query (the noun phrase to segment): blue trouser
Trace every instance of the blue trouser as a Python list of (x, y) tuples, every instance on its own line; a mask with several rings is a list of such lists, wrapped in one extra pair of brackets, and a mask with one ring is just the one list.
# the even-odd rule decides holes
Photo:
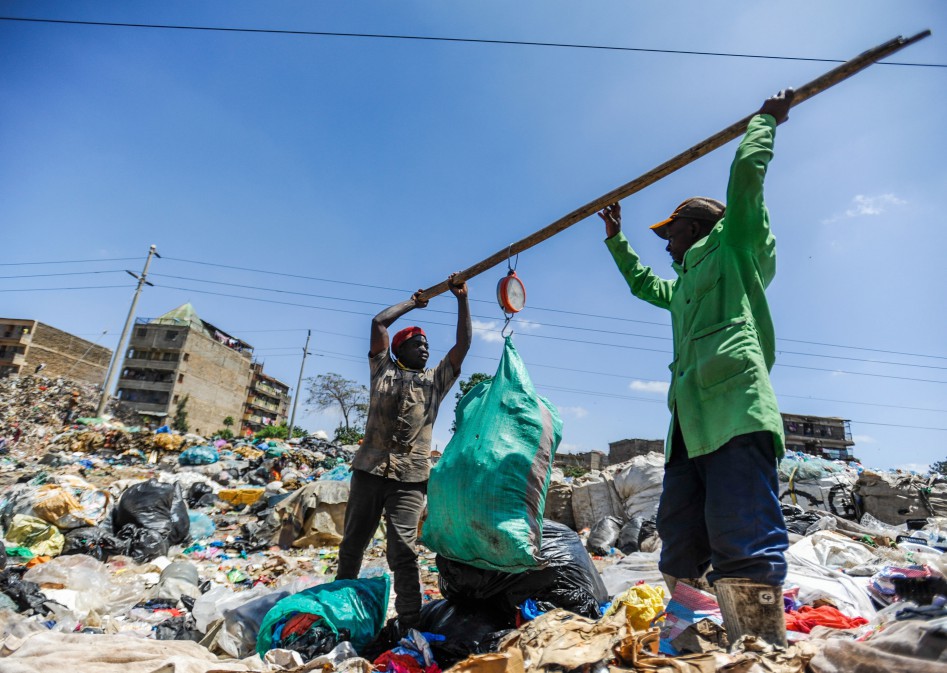
[(721, 578), (746, 578), (768, 585), (783, 585), (787, 570), (784, 553), (788, 546), (787, 531), (778, 498), (778, 479), (772, 433), (756, 432), (737, 436), (710, 454), (689, 459), (679, 426), (675, 420), (670, 461), (666, 464), (657, 522), (662, 548), (659, 566), (662, 572), (676, 578), (701, 577), (711, 563), (713, 568), (707, 579), (712, 583)]

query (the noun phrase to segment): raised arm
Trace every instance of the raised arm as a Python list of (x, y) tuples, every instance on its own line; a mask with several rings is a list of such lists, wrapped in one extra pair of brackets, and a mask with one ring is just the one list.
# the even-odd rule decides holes
[(788, 112), (795, 93), (792, 89), (786, 89), (764, 102), (757, 115), (751, 119), (745, 135), (738, 148), (731, 168), (728, 186), (723, 238), (733, 246), (757, 249), (767, 241), (770, 235), (769, 221), (763, 198), (763, 186), (768, 164), (772, 158), (776, 125), (788, 120)]
[(422, 290), (418, 290), (409, 300), (391, 306), (378, 313), (372, 320), (371, 324), (370, 345), (369, 357), (373, 357), (389, 349), (389, 336), (387, 328), (399, 318), (415, 308), (424, 308), (428, 305), (428, 301), (419, 299)]
[(625, 279), (633, 295), (660, 308), (668, 309), (671, 301), (673, 282), (659, 277), (653, 273), (651, 269), (642, 265), (639, 257), (621, 231), (621, 211), (619, 203), (615, 203), (606, 208), (598, 214), (604, 220), (606, 227), (606, 243), (622, 275)]
[(472, 339), (472, 325), (469, 307), (467, 286), (465, 281), (455, 285), (454, 278), (458, 274), (454, 273), (448, 277), (448, 287), (457, 299), (458, 303), (458, 313), (455, 344), (451, 349), (448, 354), (455, 375), (459, 375), (463, 361), (469, 349)]

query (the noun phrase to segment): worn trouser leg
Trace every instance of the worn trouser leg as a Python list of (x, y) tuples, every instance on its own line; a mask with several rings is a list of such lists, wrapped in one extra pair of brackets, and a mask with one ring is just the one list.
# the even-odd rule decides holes
[(700, 577), (712, 561), (711, 583), (722, 577), (738, 577), (773, 586), (781, 586), (786, 574), (785, 551), (788, 547), (788, 539), (778, 499), (778, 480), (772, 435), (767, 432), (757, 432), (735, 437), (713, 453), (689, 459), (679, 428), (676, 424), (672, 442), (672, 457), (665, 469), (664, 486), (658, 513), (658, 530), (663, 542), (660, 566), (662, 572), (677, 578)]
[(672, 436), (671, 459), (665, 466), (662, 491), (657, 517), (657, 528), (662, 544), (659, 566), (662, 573), (676, 579), (694, 578), (701, 577), (710, 565), (711, 549), (704, 517), (705, 488), (699, 471), (693, 461), (688, 458), (679, 426), (676, 422)]
[(778, 497), (777, 465), (772, 434), (768, 432), (754, 432), (735, 437), (715, 452), (695, 459), (703, 474), (706, 491), (705, 518), (712, 549), (712, 570), (708, 577), (711, 583), (722, 578), (745, 578), (764, 585), (781, 587), (786, 578), (787, 568), (784, 554), (788, 547), (788, 537)]
[(396, 594), (395, 606), (402, 628), (415, 627), (420, 617), (421, 601), (421, 590), (416, 548), (418, 526), (424, 505), (426, 490), (426, 482), (414, 483), (393, 482), (385, 500), (385, 516), (388, 529), (387, 540), (387, 558), (389, 566), (394, 574), (394, 586)]
[(358, 577), (364, 552), (380, 522), (385, 501), (387, 479), (359, 470), (353, 470), (350, 492), (345, 514), (343, 536), (339, 549), (339, 564), (336, 579), (354, 579)]

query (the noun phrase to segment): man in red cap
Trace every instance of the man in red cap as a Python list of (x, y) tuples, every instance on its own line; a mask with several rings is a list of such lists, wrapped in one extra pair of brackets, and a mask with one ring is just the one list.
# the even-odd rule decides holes
[(424, 504), (430, 468), (430, 450), (432, 430), (439, 406), (459, 376), (462, 363), (471, 343), (472, 327), (465, 282), (455, 283), (455, 273), (448, 278), (448, 286), (459, 302), (455, 344), (434, 369), (425, 368), (429, 353), (426, 335), (420, 327), (412, 326), (399, 331), (392, 339), (390, 357), (388, 327), (411, 309), (427, 307), (428, 301), (420, 299), (420, 290), (408, 300), (385, 309), (372, 319), (369, 358), (371, 373), (370, 399), (364, 439), (354, 459), (351, 490), (345, 516), (343, 538), (340, 546), (337, 579), (353, 579), (358, 576), (363, 555), (384, 513), (387, 527), (387, 561), (394, 574), (395, 604), (398, 616), (398, 629), (402, 632), (418, 626), (422, 599), (416, 549), (417, 531)]
[(777, 462), (784, 450), (782, 423), (769, 375), (775, 359), (775, 335), (764, 291), (775, 275), (775, 243), (763, 197), (763, 184), (767, 166), (772, 157), (776, 125), (786, 120), (794, 94), (790, 88), (765, 101), (758, 114), (752, 117), (731, 168), (726, 205), (706, 197), (687, 198), (668, 218), (650, 227), (665, 241), (678, 277), (673, 281), (660, 278), (643, 265), (621, 231), (620, 207), (616, 202), (600, 213), (606, 224), (606, 243), (634, 296), (671, 312), (674, 347), (668, 402), (672, 417), (665, 450), (665, 476), (656, 524), (663, 543), (659, 565), (672, 591), (678, 580), (697, 580), (709, 570), (707, 580), (714, 586), (731, 643), (749, 633), (781, 646), (786, 644), (781, 588), (786, 576), (787, 533), (778, 498)]

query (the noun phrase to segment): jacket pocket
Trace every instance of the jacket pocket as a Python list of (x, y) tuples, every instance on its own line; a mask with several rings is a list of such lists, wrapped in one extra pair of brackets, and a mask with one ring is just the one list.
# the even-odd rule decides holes
[(711, 245), (708, 249), (702, 252), (703, 254), (688, 267), (688, 279), (690, 283), (690, 291), (688, 295), (692, 301), (699, 302), (704, 296), (718, 285), (721, 276), (719, 255), (715, 253), (719, 247), (719, 242)]
[(707, 327), (695, 333), (692, 338), (694, 345), (696, 360), (696, 374), (699, 386), (706, 389), (720, 384), (744, 372), (749, 366), (747, 343), (749, 335), (746, 330), (746, 317), (730, 320)]

